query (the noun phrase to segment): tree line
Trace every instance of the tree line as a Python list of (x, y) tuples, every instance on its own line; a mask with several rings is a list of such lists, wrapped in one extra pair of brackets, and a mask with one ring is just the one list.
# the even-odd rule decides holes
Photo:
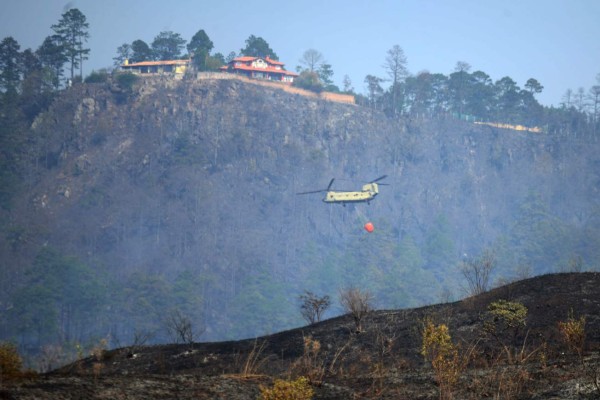
[[(544, 127), (548, 133), (563, 132), (574, 126), (579, 130), (597, 132), (600, 113), (600, 73), (597, 77), (597, 84), (586, 90), (582, 88), (566, 91), (559, 108), (541, 106), (535, 96), (543, 91), (543, 85), (534, 78), (527, 79), (522, 89), (509, 75), (495, 81), (481, 69), (471, 72), (472, 68), (466, 61), (457, 62), (453, 72), (448, 75), (423, 71), (413, 74), (409, 73), (407, 57), (400, 45), (395, 45), (386, 53), (382, 67), (386, 76), (366, 75), (364, 81), (365, 93), (357, 93), (348, 75), (343, 76), (342, 89), (335, 85), (333, 67), (318, 50), (310, 48), (304, 52), (295, 69), (299, 74), (293, 85), (309, 90), (338, 92), (355, 94), (358, 104), (381, 110), (391, 117), (451, 115), (462, 119), (488, 121)], [(18, 42), (12, 37), (5, 37), (0, 44), (0, 89), (5, 101), (20, 95), (22, 102), (27, 104), (29, 118), (47, 106), (54, 92), (63, 85), (83, 80), (83, 62), (88, 59), (91, 50), (84, 45), (90, 37), (88, 20), (80, 10), (73, 8), (63, 14), (57, 24), (52, 25), (53, 34), (48, 36), (37, 50), (27, 49), (21, 52)], [(238, 56), (270, 57), (275, 60), (280, 59), (264, 38), (250, 35), (239, 52), (232, 51), (227, 54), (213, 52), (214, 44), (205, 30), (199, 29), (188, 42), (178, 33), (171, 31), (162, 31), (149, 43), (140, 39), (119, 46), (113, 59), (115, 69), (127, 62), (155, 61), (179, 59), (189, 59), (198, 71), (215, 71)]]
[(211, 53), (215, 45), (205, 31), (201, 28), (191, 39), (188, 44), (180, 34), (172, 31), (161, 31), (150, 44), (141, 39), (135, 40), (131, 43), (124, 43), (117, 48), (117, 55), (113, 58), (115, 67), (119, 67), (126, 62), (135, 63), (146, 61), (158, 61), (182, 59), (190, 59), (194, 67), (199, 71), (217, 70), (239, 55), (247, 56), (268, 57), (278, 61), (278, 57), (263, 38), (250, 35), (246, 41), (246, 46), (237, 53), (233, 51), (226, 56), (219, 52)]
[(87, 346), (105, 337), (112, 346), (137, 343), (177, 342), (181, 340), (196, 339), (202, 334), (206, 306), (202, 289), (211, 276), (195, 274), (188, 270), (183, 271), (170, 281), (159, 275), (137, 273), (124, 281), (81, 262), (76, 257), (68, 256), (56, 249), (48, 246), (41, 249), (24, 275), (24, 285), (14, 292), (10, 300), (12, 305), (1, 316), (0, 339), (12, 338), (17, 341), (23, 354), (40, 356), (49, 350), (49, 346), (60, 347), (61, 358), (71, 356), (78, 345)]

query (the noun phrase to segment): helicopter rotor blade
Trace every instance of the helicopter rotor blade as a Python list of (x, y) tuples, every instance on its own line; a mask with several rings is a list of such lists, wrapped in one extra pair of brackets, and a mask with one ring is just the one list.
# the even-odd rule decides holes
[(310, 194), (324, 192), (328, 190), (320, 190), (309, 191), (297, 193), (295, 194), (299, 195)]
[(298, 195), (308, 194), (324, 192), (328, 192), (330, 189), (335, 179), (336, 178), (332, 178), (328, 185), (326, 189), (322, 189), (318, 190), (295, 193)]
[(384, 176), (381, 176), (378, 178), (370, 182), (370, 183), (374, 183), (384, 179), (388, 176), (386, 175), (382, 175)]
[(335, 179), (336, 178), (332, 178), (326, 190), (327, 191), (329, 191)]

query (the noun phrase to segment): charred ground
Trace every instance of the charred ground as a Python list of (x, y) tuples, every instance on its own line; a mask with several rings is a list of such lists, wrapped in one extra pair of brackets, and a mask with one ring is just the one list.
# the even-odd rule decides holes
[[(34, 379), (5, 385), (0, 397), (6, 399), (118, 399), (176, 398), (181, 399), (257, 399), (261, 385), (269, 386), (275, 378), (289, 379), (302, 375), (311, 377), (317, 399), (386, 398), (435, 399), (439, 394), (431, 365), (423, 360), (421, 349), (423, 323), (427, 318), (437, 324), (446, 324), (461, 354), (470, 353), (469, 362), (453, 391), (456, 398), (525, 398), (530, 399), (597, 398), (600, 373), (600, 273), (570, 273), (545, 275), (512, 283), (461, 301), (412, 309), (372, 311), (365, 320), (363, 333), (356, 333), (350, 314), (308, 326), (254, 339), (214, 343), (196, 343), (153, 346), (131, 346), (112, 350), (79, 361)], [(497, 342), (485, 337), (483, 323), (489, 304), (501, 300), (517, 302), (528, 308), (526, 327), (513, 335), (505, 342), (516, 356), (512, 362), (508, 362)], [(581, 357), (566, 347), (557, 325), (570, 317), (585, 318), (585, 347)], [(306, 340), (319, 346), (306, 351)]]

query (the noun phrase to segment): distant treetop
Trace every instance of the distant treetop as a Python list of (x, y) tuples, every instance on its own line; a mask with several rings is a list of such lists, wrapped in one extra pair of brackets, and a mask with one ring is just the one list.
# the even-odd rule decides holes
[(249, 35), (251, 36), (246, 40), (246, 47), (240, 50), (240, 54), (244, 56), (249, 56), (260, 57), (264, 58), (268, 57), (274, 60), (279, 60), (279, 59), (275, 52), (270, 48), (268, 43), (261, 37), (257, 37), (253, 35)]

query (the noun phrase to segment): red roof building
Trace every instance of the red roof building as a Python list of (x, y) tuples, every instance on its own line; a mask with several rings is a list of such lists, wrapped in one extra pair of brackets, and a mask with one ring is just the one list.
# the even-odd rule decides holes
[(241, 74), (252, 78), (283, 82), (292, 84), (294, 79), (299, 74), (283, 69), (284, 63), (276, 60), (273, 60), (268, 57), (262, 57), (242, 56), (234, 59), (220, 69), (225, 72)]

